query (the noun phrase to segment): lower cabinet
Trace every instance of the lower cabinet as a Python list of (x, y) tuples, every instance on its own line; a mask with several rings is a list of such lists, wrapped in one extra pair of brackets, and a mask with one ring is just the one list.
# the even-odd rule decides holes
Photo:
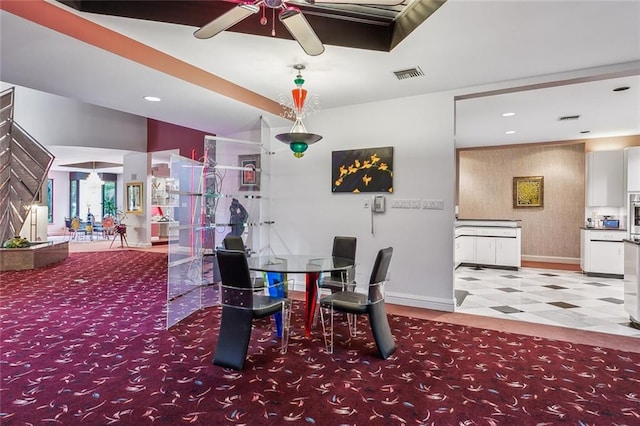
[(626, 237), (625, 231), (605, 230), (583, 230), (581, 232), (581, 267), (583, 271), (588, 274), (609, 274), (622, 276), (624, 273), (624, 244), (622, 240)]
[(519, 242), (516, 238), (496, 238), (496, 264), (500, 265), (521, 267), (520, 245)]
[(495, 238), (491, 237), (476, 237), (476, 263), (480, 264), (495, 265), (496, 263), (496, 259), (495, 246), (496, 248)]
[(457, 263), (475, 263), (475, 237), (473, 236), (463, 235), (456, 238), (456, 255)]
[(455, 251), (455, 264), (466, 263), (493, 266), (502, 266), (519, 268), (521, 265), (521, 249), (520, 228), (480, 227), (463, 227), (465, 228), (456, 230)]

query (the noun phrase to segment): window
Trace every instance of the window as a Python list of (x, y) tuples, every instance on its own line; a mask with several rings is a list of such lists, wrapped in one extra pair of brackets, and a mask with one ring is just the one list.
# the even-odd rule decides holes
[(79, 215), (79, 179), (70, 179), (70, 194), (69, 201), (70, 199), (69, 212), (69, 217), (71, 218)]
[(48, 217), (48, 222), (49, 224), (53, 223), (53, 179), (48, 178), (47, 183), (47, 195)]

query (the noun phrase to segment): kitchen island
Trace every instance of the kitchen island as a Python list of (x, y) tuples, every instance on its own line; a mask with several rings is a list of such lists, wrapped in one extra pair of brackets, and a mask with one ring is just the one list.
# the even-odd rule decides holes
[(639, 297), (640, 289), (640, 240), (636, 240), (624, 239), (624, 307), (626, 312), (630, 315), (630, 319), (634, 327), (640, 328), (640, 301)]
[(462, 264), (507, 268), (517, 270), (521, 265), (521, 220), (481, 219), (457, 219), (455, 230), (455, 266)]

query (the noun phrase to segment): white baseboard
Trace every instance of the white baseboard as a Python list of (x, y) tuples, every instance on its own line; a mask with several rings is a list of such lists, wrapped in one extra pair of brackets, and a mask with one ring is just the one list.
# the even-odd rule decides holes
[[(391, 292), (386, 291), (385, 294), (385, 299), (386, 303), (394, 304), (398, 305), (429, 309), (447, 312), (455, 312), (455, 298), (449, 299), (422, 297), (410, 294)], [(294, 291), (306, 292), (306, 286), (304, 282), (299, 282), (295, 281), (292, 286), (290, 283), (289, 291), (293, 287)], [(362, 288), (357, 288), (356, 291), (364, 292), (366, 290)]]
[(526, 255), (522, 255), (521, 258), (522, 261), (543, 262), (553, 263), (576, 264), (580, 264), (580, 258), (560, 257), (546, 256)]
[(404, 306), (408, 306), (429, 309), (447, 312), (454, 312), (456, 303), (454, 298), (449, 299), (425, 297), (401, 293), (389, 292), (385, 292), (385, 299), (388, 304), (389, 303)]

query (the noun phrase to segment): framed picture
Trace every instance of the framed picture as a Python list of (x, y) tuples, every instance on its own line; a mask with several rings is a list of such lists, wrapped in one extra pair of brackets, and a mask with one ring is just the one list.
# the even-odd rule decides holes
[(239, 165), (242, 169), (240, 172), (240, 191), (258, 191), (260, 188), (260, 154), (251, 154), (249, 155), (239, 155)]
[(347, 192), (351, 193), (374, 192), (380, 192), (393, 193), (393, 147), (381, 147), (379, 148), (372, 148), (338, 151), (333, 151), (331, 168), (332, 172), (332, 192)]
[(142, 206), (143, 194), (143, 186), (142, 182), (130, 182), (126, 184), (126, 213), (138, 214), (142, 214), (143, 210)]
[(513, 177), (513, 208), (540, 207), (544, 207), (544, 177), (540, 176), (529, 176), (525, 177)]

